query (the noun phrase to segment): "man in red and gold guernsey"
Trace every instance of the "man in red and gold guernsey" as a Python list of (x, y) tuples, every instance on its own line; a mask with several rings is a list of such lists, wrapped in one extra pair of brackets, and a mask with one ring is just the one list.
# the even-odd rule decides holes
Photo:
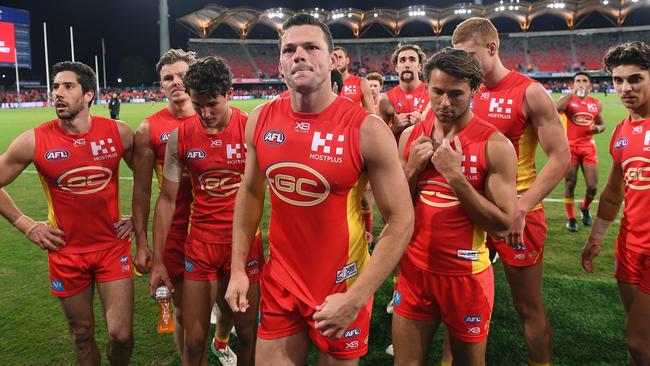
[[(168, 101), (165, 108), (147, 117), (140, 125), (135, 135), (135, 144), (133, 161), (134, 181), (132, 208), (136, 246), (135, 267), (141, 273), (149, 272), (153, 256), (148, 244), (147, 231), (150, 209), (152, 175), (155, 171), (159, 190), (163, 182), (162, 173), (166, 146), (170, 133), (181, 124), (196, 118), (190, 99), (184, 88), (182, 79), (190, 64), (195, 61), (195, 53), (172, 48), (162, 56), (155, 68), (160, 77), (160, 85)], [(180, 355), (182, 355), (183, 337), (182, 296), (182, 284), (185, 255), (183, 245), (186, 239), (192, 198), (190, 178), (185, 174), (179, 189), (173, 221), (164, 248), (153, 248), (160, 251), (158, 258), (162, 258), (161, 266), (156, 266), (157, 272), (154, 277), (169, 276), (176, 290), (173, 294), (175, 332), (176, 342)]]
[(451, 336), (451, 348), (455, 362), (461, 365), (484, 365), (487, 340), (494, 298), (494, 279), (488, 250), (485, 244), (487, 234), (497, 237), (505, 237), (513, 222), (516, 202), (516, 184), (517, 157), (510, 141), (493, 126), (474, 115), (470, 108), (471, 99), (480, 86), (482, 76), (480, 64), (466, 52), (448, 48), (434, 54), (425, 64), (423, 73), (430, 95), (432, 113), (417, 125), (405, 129), (400, 138), (400, 156), (414, 201), (415, 219), (414, 233), (401, 263), (398, 285), (394, 303), (393, 334), (395, 365), (421, 365), (425, 363), (431, 341), (440, 322), (444, 322)]
[[(254, 284), (247, 293), (253, 308), (253, 312), (232, 314), (224, 298), (229, 278), (232, 242), (232, 226), (235, 198), (243, 176), (246, 150), (245, 135), (247, 115), (239, 110), (227, 104), (233, 93), (230, 70), (226, 61), (216, 57), (207, 57), (197, 61), (188, 68), (183, 81), (198, 117), (179, 125), (170, 135), (166, 149), (162, 190), (156, 204), (154, 219), (154, 247), (164, 244), (172, 223), (174, 208), (184, 169), (190, 174), (193, 199), (191, 207), (190, 227), (185, 247), (185, 266), (183, 286), (183, 300), (184, 336), (183, 365), (200, 365), (204, 356), (206, 341), (210, 327), (210, 316), (212, 305), (216, 301), (224, 315), (233, 317), (238, 339), (237, 358), (241, 364), (252, 364), (254, 360), (255, 338), (257, 323), (257, 304), (259, 300), (259, 278), (264, 260), (260, 235), (255, 236), (255, 243), (246, 262), (246, 274)], [(151, 276), (156, 286), (161, 283), (174, 287), (170, 279)]]
[(0, 158), (0, 188), (11, 183), (30, 163), (34, 163), (45, 192), (48, 205), (48, 221), (39, 223), (21, 213), (3, 189), (0, 195), (0, 213), (41, 248), (48, 250), (51, 291), (59, 299), (70, 328), (74, 350), (78, 363), (84, 365), (100, 365), (100, 353), (94, 337), (93, 301), (95, 283), (102, 301), (108, 336), (107, 355), (112, 365), (127, 365), (132, 353), (133, 286), (130, 248), (131, 220), (121, 218), (119, 200), (119, 167), (121, 158), (130, 165), (133, 142), (133, 132), (124, 122), (90, 115), (89, 109), (95, 96), (96, 77), (94, 71), (86, 64), (65, 61), (53, 66), (52, 98), (58, 118), (47, 122), (18, 136)]
[(399, 76), (399, 84), (385, 93), (380, 98), (377, 114), (388, 124), (396, 138), (399, 140), (399, 136), (406, 127), (413, 125), (423, 120), (428, 111), (429, 105), (429, 95), (426, 89), (426, 85), (420, 80), (420, 74), (422, 70), (422, 66), (426, 56), (417, 44), (405, 44), (399, 45), (393, 53), (391, 59), (395, 70)]
[(375, 109), (378, 113), (379, 100), (383, 90), (384, 82), (382, 75), (376, 72), (371, 72), (366, 77), (370, 90), (372, 96)]
[(624, 209), (616, 244), (616, 262), (615, 271), (620, 295), (626, 315), (626, 334), (628, 351), (632, 359), (630, 365), (650, 365), (650, 222), (647, 218), (647, 213), (650, 208), (650, 192), (648, 188), (648, 173), (650, 165), (650, 47), (645, 43), (636, 41), (615, 46), (609, 49), (604, 58), (604, 63), (607, 69), (612, 75), (614, 87), (623, 105), (629, 111), (629, 116), (619, 123), (613, 133), (610, 145), (610, 151), (613, 161), (607, 182), (601, 194), (595, 219), (589, 237), (582, 254), (582, 265), (587, 272), (593, 272), (593, 261), (600, 251), (604, 236), (612, 222), (617, 216), (621, 205), (624, 201)]
[[(336, 66), (331, 34), (325, 24), (308, 14), (297, 14), (283, 23), (280, 44), (280, 67), (293, 93), (289, 99), (276, 99), (255, 109), (250, 115), (246, 131), (248, 151), (245, 174), (237, 197), (233, 230), (232, 274), (226, 298), (234, 312), (250, 312), (250, 301), (246, 298), (249, 282), (246, 272), (246, 260), (262, 215), (267, 181), (270, 187), (271, 211), (269, 234), (270, 256), (262, 274), (260, 315), (255, 365), (305, 364), (312, 341), (317, 347), (319, 363), (330, 365), (354, 365), (367, 351), (373, 294), (399, 260), (412, 233), (413, 211), (406, 180), (401, 170), (393, 135), (381, 120), (347, 98), (335, 95), (330, 88), (330, 70)], [(387, 225), (370, 258), (358, 200), (369, 178), (377, 203), (387, 221)]]
[[(477, 116), (494, 125), (512, 142), (518, 156), (516, 220), (505, 240), (488, 239), (488, 246), (496, 249), (504, 264), (505, 273), (509, 283), (514, 305), (522, 322), (524, 336), (528, 353), (528, 362), (532, 365), (544, 365), (552, 363), (552, 330), (545, 311), (541, 290), (543, 268), (542, 263), (544, 244), (546, 237), (546, 222), (541, 202), (566, 174), (570, 161), (568, 144), (554, 103), (544, 88), (538, 83), (517, 72), (508, 70), (499, 59), (499, 37), (496, 29), (488, 19), (475, 17), (464, 21), (457, 26), (452, 37), (453, 47), (462, 49), (471, 54), (481, 63), (483, 71), (483, 85), (473, 99), (473, 111)], [(538, 142), (548, 159), (544, 168), (537, 174), (534, 157)]]
[(582, 215), (582, 221), (585, 226), (591, 225), (592, 220), (589, 210), (589, 206), (597, 193), (598, 177), (598, 159), (596, 147), (593, 135), (604, 132), (605, 127), (601, 112), (601, 105), (599, 101), (589, 95), (592, 85), (590, 76), (585, 72), (579, 72), (575, 74), (572, 92), (561, 97), (556, 103), (557, 111), (566, 115), (566, 131), (569, 142), (571, 155), (571, 166), (565, 178), (565, 185), (564, 198), (568, 221), (566, 227), (569, 231), (574, 232), (579, 231), (574, 210), (574, 192), (577, 179), (577, 173), (580, 166), (582, 167), (586, 189), (585, 196), (580, 208)]
[(348, 69), (350, 62), (347, 52), (344, 47), (338, 46), (334, 48), (334, 53), (337, 59), (336, 69), (341, 73), (343, 80), (343, 86), (340, 94), (363, 106), (365, 108), (371, 113), (375, 113), (375, 104), (372, 98), (369, 85), (366, 79), (350, 74)]

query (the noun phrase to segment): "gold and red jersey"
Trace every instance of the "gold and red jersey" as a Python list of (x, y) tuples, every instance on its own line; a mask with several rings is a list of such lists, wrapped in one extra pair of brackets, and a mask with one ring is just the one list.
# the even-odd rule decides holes
[(392, 88), (385, 93), (395, 111), (395, 114), (401, 114), (416, 111), (423, 112), (428, 106), (430, 101), (425, 82), (420, 82), (419, 86), (413, 90), (406, 91), (399, 85)]
[(360, 198), (366, 186), (367, 178), (360, 150), (360, 126), (369, 113), (358, 104), (345, 97), (340, 96), (320, 113), (301, 113), (292, 111), (290, 99), (276, 99), (266, 104), (260, 112), (255, 131), (254, 140), (260, 169), (265, 175), (269, 183), (271, 196), (271, 212), (269, 232), (270, 257), (263, 276), (270, 276), (303, 301), (313, 307), (320, 305), (328, 294), (345, 291), (358, 277), (369, 258), (360, 204)]
[[(490, 266), (489, 252), (485, 244), (486, 232), (471, 220), (445, 178), (429, 163), (427, 167), (417, 178), (414, 208), (415, 212), (414, 232), (406, 252), (409, 262), (421, 269), (439, 275), (468, 275), (480, 273)], [(463, 157), (460, 169), (470, 184), (479, 194), (483, 194), (486, 181), (487, 168), (486, 147), (488, 138), (498, 130), (493, 126), (475, 116), (457, 135), (462, 145)], [(435, 114), (428, 114), (428, 118), (415, 126), (406, 145), (404, 156), (408, 159), (411, 143), (421, 135), (433, 136)]]
[(595, 121), (601, 110), (601, 106), (598, 100), (592, 97), (588, 96), (584, 98), (573, 96), (570, 100), (564, 112), (566, 116), (566, 127), (567, 137), (570, 145), (581, 146), (595, 144), (592, 131)]
[(189, 238), (197, 239), (204, 242), (219, 244), (232, 244), (232, 227), (235, 198), (240, 186), (244, 171), (246, 150), (245, 139), (245, 130), (247, 115), (231, 105), (232, 114), (228, 124), (224, 130), (216, 133), (207, 133), (199, 119), (194, 119), (183, 124), (178, 127), (178, 149), (179, 159), (190, 174), (193, 198), (190, 219)]
[(473, 101), (473, 111), (477, 116), (493, 125), (512, 142), (518, 157), (517, 192), (521, 194), (528, 190), (535, 180), (536, 176), (535, 159), (535, 153), (538, 141), (532, 124), (523, 113), (523, 104), (527, 87), (535, 81), (515, 71), (511, 72), (492, 88), (488, 88), (483, 85), (475, 95)]
[(650, 118), (638, 121), (631, 121), (628, 117), (617, 125), (610, 143), (610, 153), (613, 159), (613, 163), (620, 166), (624, 175), (625, 185), (624, 208), (619, 235), (629, 250), (646, 255), (650, 255), (650, 222), (647, 217), (647, 211), (650, 207)]
[[(147, 117), (149, 124), (150, 143), (155, 155), (155, 171), (158, 183), (160, 189), (164, 180), (162, 175), (167, 143), (170, 133), (180, 125), (193, 120), (198, 119), (196, 114), (182, 118), (177, 118), (166, 108), (165, 108)], [(174, 214), (168, 236), (174, 239), (184, 240), (187, 235), (190, 211), (190, 207), (192, 200), (191, 184), (188, 175), (184, 173), (181, 179), (176, 201)]]
[(361, 88), (361, 78), (354, 75), (350, 75), (344, 80), (342, 89), (340, 95), (347, 97), (356, 103), (361, 105), (362, 103), (363, 96)]
[(119, 191), (119, 165), (124, 151), (116, 120), (91, 115), (91, 126), (89, 132), (82, 134), (67, 134), (63, 130), (58, 119), (46, 122), (34, 129), (35, 139), (34, 162), (44, 189), (48, 205), (48, 219), (51, 226), (63, 230), (66, 245), (60, 248), (60, 253), (84, 253), (102, 250), (130, 242), (117, 238), (117, 233), (114, 225), (120, 220)]

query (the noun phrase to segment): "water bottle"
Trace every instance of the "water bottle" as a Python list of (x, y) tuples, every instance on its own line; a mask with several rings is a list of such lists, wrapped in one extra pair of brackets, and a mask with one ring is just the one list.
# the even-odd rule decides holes
[(155, 296), (158, 306), (158, 322), (157, 329), (158, 333), (172, 333), (174, 330), (174, 324), (172, 314), (172, 310), (171, 291), (165, 286), (161, 286), (156, 289)]
[(581, 88), (582, 89), (578, 89), (576, 93), (578, 97), (582, 98), (585, 97), (586, 93), (586, 91), (585, 90)]

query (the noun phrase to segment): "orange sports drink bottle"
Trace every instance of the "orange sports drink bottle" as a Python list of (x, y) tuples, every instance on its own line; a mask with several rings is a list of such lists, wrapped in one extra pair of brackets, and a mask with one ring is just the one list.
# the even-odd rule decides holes
[(172, 313), (171, 291), (165, 286), (161, 286), (156, 289), (155, 298), (158, 304), (158, 322), (157, 329), (158, 333), (172, 333), (174, 330), (174, 325)]

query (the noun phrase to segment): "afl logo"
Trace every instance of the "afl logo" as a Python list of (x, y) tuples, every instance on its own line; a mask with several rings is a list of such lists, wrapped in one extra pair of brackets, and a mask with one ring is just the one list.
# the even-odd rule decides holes
[[(633, 157), (626, 160), (622, 163), (623, 170), (625, 173), (624, 179), (626, 184), (630, 189), (639, 190), (646, 190), (650, 189), (650, 159), (641, 157)], [(636, 166), (628, 166), (632, 163)]]
[(226, 197), (235, 194), (238, 190), (241, 184), (243, 173), (231, 170), (211, 170), (203, 173), (197, 178), (200, 185), (200, 189), (215, 197)]
[(166, 132), (161, 134), (160, 134), (159, 138), (161, 142), (167, 142), (171, 133), (170, 132)]
[(91, 194), (102, 190), (108, 185), (112, 177), (112, 173), (110, 169), (98, 166), (87, 166), (73, 169), (64, 173), (57, 178), (56, 184), (62, 190), (76, 194)]
[(47, 151), (45, 154), (45, 158), (46, 160), (54, 162), (63, 160), (69, 157), (69, 153), (67, 150), (63, 149), (55, 149), (53, 150)]
[(280, 130), (269, 130), (264, 133), (264, 135), (263, 139), (266, 144), (275, 146), (280, 145), (285, 141), (286, 137), (284, 133)]
[(197, 149), (193, 149), (186, 152), (186, 159), (190, 160), (195, 159), (201, 160), (205, 158), (206, 155), (204, 151), (202, 150)]
[(592, 114), (587, 113), (583, 112), (579, 112), (572, 116), (572, 122), (577, 125), (582, 126), (590, 126), (594, 121)]
[(312, 168), (302, 164), (289, 162), (283, 162), (274, 164), (268, 167), (265, 173), (272, 191), (278, 198), (287, 203), (297, 206), (314, 206), (324, 201), (328, 196), (330, 192), (330, 185), (322, 175)]
[(430, 180), (426, 181), (418, 182), (418, 186), (429, 186), (430, 190), (421, 189), (419, 197), (422, 202), (432, 207), (445, 208), (456, 206), (461, 204), (453, 193), (449, 194), (434, 190), (439, 187), (448, 192), (453, 192), (449, 185), (437, 181)]

